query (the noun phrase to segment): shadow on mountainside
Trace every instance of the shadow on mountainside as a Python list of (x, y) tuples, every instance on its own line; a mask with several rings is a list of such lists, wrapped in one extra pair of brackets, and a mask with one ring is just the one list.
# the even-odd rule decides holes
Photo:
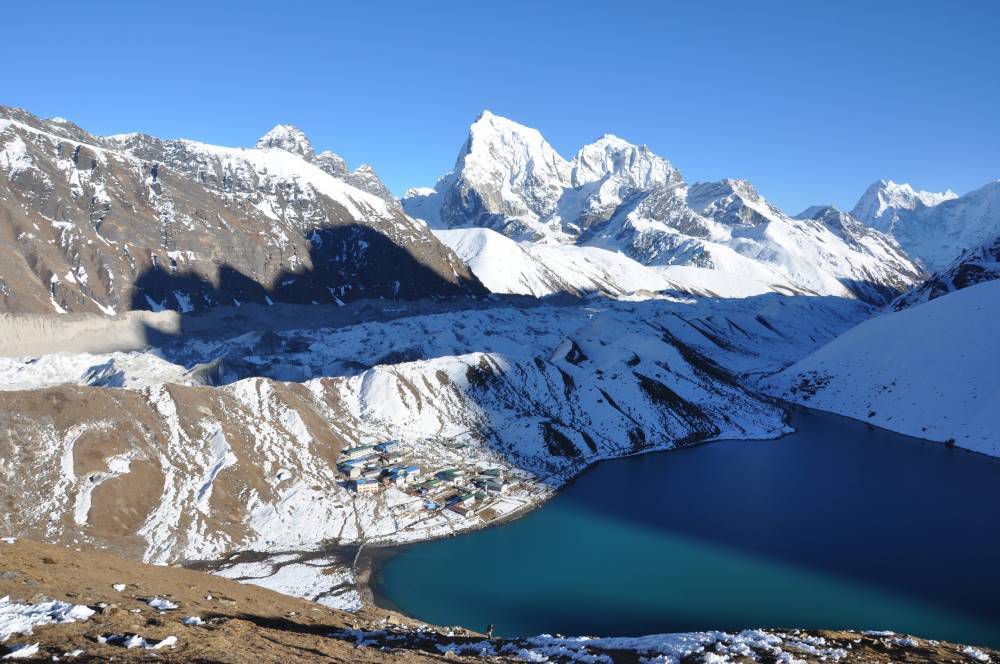
[(170, 266), (155, 265), (136, 279), (131, 304), (133, 310), (174, 310), (184, 313), (201, 312), (219, 306), (238, 306), (249, 303), (340, 304), (363, 298), (414, 299), (426, 297), (482, 296), (488, 292), (476, 279), (465, 279), (455, 274), (449, 278), (379, 231), (359, 224), (312, 229), (307, 235), (311, 243), (308, 269), (282, 271), (266, 285), (226, 264), (220, 265), (216, 275), (210, 276), (191, 271), (182, 271)]
[(872, 281), (842, 277), (838, 281), (860, 300), (874, 306), (883, 306), (891, 302), (897, 297), (905, 291), (889, 287), (885, 285)]

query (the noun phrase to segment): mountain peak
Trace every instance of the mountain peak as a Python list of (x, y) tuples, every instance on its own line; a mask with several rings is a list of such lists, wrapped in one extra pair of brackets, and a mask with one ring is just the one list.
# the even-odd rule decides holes
[(507, 136), (529, 136), (532, 142), (545, 141), (540, 132), (530, 127), (523, 125), (505, 117), (497, 115), (488, 110), (483, 110), (470, 127), (470, 137), (476, 136), (483, 137), (490, 135)]
[(278, 124), (260, 138), (255, 146), (260, 149), (279, 149), (296, 154), (310, 160), (316, 155), (309, 140), (301, 130), (291, 124)]
[(814, 205), (807, 208), (798, 214), (793, 216), (794, 219), (807, 219), (818, 220), (830, 214), (840, 214), (841, 212), (835, 205), (829, 204), (821, 204), (819, 205)]
[(646, 145), (635, 145), (613, 134), (605, 134), (597, 140), (581, 148), (574, 157), (572, 174), (574, 187), (612, 176), (626, 184), (626, 190), (636, 190), (664, 184), (676, 184), (681, 182), (681, 176), (668, 161), (655, 154)]
[(335, 177), (342, 178), (349, 172), (345, 160), (340, 156), (326, 149), (313, 159), (313, 163), (322, 170)]
[(886, 230), (898, 216), (899, 211), (911, 211), (919, 208), (933, 207), (943, 202), (957, 198), (957, 194), (949, 188), (943, 192), (932, 192), (914, 189), (909, 183), (898, 183), (890, 179), (880, 179), (869, 186), (851, 212), (853, 216), (867, 224)]
[(609, 133), (605, 133), (590, 145), (605, 145), (623, 148), (635, 148), (637, 146), (614, 134)]
[(469, 136), (460, 155), (456, 170), (476, 180), (477, 173), (504, 173), (507, 180), (513, 182), (537, 174), (563, 181), (568, 178), (568, 164), (544, 138), (539, 131), (484, 110), (470, 127)]

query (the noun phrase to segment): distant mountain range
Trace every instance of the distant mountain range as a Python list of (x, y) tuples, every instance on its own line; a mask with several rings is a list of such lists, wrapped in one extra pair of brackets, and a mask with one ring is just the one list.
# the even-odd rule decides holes
[(408, 298), (493, 293), (532, 295), (677, 291), (698, 295), (737, 297), (768, 292), (852, 297), (880, 306), (923, 288), (929, 272), (947, 270), (958, 255), (1000, 238), (1000, 180), (965, 195), (925, 192), (884, 179), (870, 186), (850, 213), (820, 205), (791, 216), (767, 201), (745, 180), (687, 184), (675, 166), (644, 147), (607, 134), (566, 160), (535, 130), (485, 111), (471, 126), (454, 168), (431, 189), (411, 189), (398, 201), (368, 164), (352, 170), (332, 151), (317, 153), (304, 133), (291, 125), (277, 125), (250, 148), (228, 148), (186, 140), (166, 140), (138, 133), (98, 137), (61, 118), (43, 120), (17, 108), (0, 108), (0, 312), (119, 312), (134, 309), (193, 311), (248, 302), (341, 303), (364, 297)]
[(472, 125), (452, 172), (441, 178), (433, 190), (410, 190), (402, 201), (407, 213), (441, 229), (487, 227), (514, 239), (553, 244), (587, 246), (619, 252), (646, 266), (693, 266), (720, 271), (744, 282), (752, 281), (772, 290), (857, 297), (873, 303), (884, 303), (919, 280), (922, 272), (890, 236), (831, 209), (793, 217), (764, 200), (750, 183), (739, 179), (687, 185), (677, 169), (645, 147), (608, 135), (580, 149), (571, 159), (563, 159), (537, 131), (485, 111)]
[(892, 235), (909, 255), (920, 262), (930, 271), (942, 270), (964, 251), (989, 243), (1000, 235), (1000, 179), (960, 197), (950, 190), (943, 193), (915, 191), (908, 185), (882, 180), (869, 187), (853, 210), (852, 215), (869, 226)]

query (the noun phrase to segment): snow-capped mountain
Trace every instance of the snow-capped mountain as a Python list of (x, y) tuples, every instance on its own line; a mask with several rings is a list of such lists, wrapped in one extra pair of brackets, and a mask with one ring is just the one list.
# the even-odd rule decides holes
[(433, 189), (411, 189), (402, 202), (407, 213), (443, 230), (480, 227), (490, 228), (516, 240), (547, 244), (592, 246), (624, 254), (647, 266), (691, 266), (712, 269), (768, 285), (778, 292), (829, 294), (884, 302), (913, 284), (922, 274), (890, 237), (854, 223), (844, 224), (838, 219), (793, 218), (766, 201), (747, 181), (731, 180), (687, 186), (678, 170), (648, 149), (609, 135), (581, 148), (569, 161), (557, 153), (537, 131), (486, 111), (472, 125), (452, 172), (441, 178)]
[(883, 179), (872, 184), (863, 194), (851, 212), (855, 218), (883, 232), (892, 232), (894, 226), (901, 216), (918, 209), (936, 206), (945, 201), (958, 198), (957, 194), (949, 189), (944, 192), (932, 192), (914, 189), (907, 183), (899, 183)]
[(1000, 442), (996, 434), (1000, 384), (995, 378), (1000, 374), (1000, 353), (996, 353), (996, 340), (1000, 334), (1000, 280), (975, 285), (919, 305), (873, 318), (851, 329), (802, 360), (764, 381), (765, 388), (785, 399), (868, 422), (909, 435), (938, 441), (952, 440), (956, 445), (995, 456), (1000, 454)]
[(908, 185), (883, 180), (873, 184), (860, 199), (853, 212), (854, 216), (874, 228), (892, 235), (909, 256), (920, 261), (929, 270), (936, 271), (944, 269), (964, 251), (978, 247), (989, 242), (1000, 234), (1000, 181), (994, 181), (978, 189), (960, 196), (949, 190), (943, 193), (915, 191)]
[(892, 309), (899, 310), (932, 300), (952, 292), (985, 282), (1000, 279), (1000, 236), (992, 242), (965, 252), (943, 270), (934, 274), (925, 281), (895, 299), (891, 304)]
[(309, 162), (316, 156), (312, 144), (303, 132), (295, 126), (286, 124), (279, 124), (272, 128), (257, 141), (256, 148), (261, 149), (277, 148), (301, 156)]
[(557, 153), (538, 131), (485, 111), (472, 125), (452, 172), (442, 178), (433, 189), (410, 189), (404, 199), (404, 206), (409, 214), (427, 221), (432, 227), (444, 229), (476, 227), (491, 228), (516, 240), (576, 241), (592, 225), (606, 222), (628, 197), (638, 192), (660, 187), (672, 188), (683, 184), (680, 174), (665, 160), (655, 155), (644, 146), (636, 146), (612, 135), (606, 135), (581, 149), (572, 160), (567, 160)]
[(404, 207), (409, 215), (424, 219), (434, 228), (477, 227), (493, 228), (515, 239), (540, 238), (558, 230), (558, 224), (552, 222), (565, 184), (570, 179), (570, 165), (549, 145), (538, 131), (517, 124), (486, 111), (471, 126), (467, 140), (461, 149), (454, 170), (439, 182), (434, 194), (406, 199)]
[(349, 172), (340, 158), (328, 152), (317, 155), (302, 131), (282, 124), (265, 134), (254, 149), (220, 147), (187, 140), (163, 140), (139, 133), (96, 138), (66, 120), (42, 120), (22, 110), (0, 107), (0, 294), (0, 312), (117, 312), (138, 308), (193, 310), (215, 305), (253, 301), (334, 302), (368, 296), (409, 297), (485, 292), (464, 263), (433, 236), (426, 226), (407, 217), (369, 166)]

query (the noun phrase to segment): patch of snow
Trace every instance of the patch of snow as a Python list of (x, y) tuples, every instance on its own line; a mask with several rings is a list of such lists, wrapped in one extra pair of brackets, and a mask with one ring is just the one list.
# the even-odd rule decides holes
[(40, 643), (31, 644), (27, 644), (16, 646), (8, 653), (4, 655), (1, 659), (5, 660), (24, 659), (33, 657), (39, 653), (39, 649)]
[(991, 660), (990, 656), (977, 648), (970, 646), (964, 646), (962, 649), (963, 654), (978, 662), (988, 664)]
[(179, 608), (178, 604), (166, 598), (155, 597), (147, 601), (150, 607), (154, 608), (154, 609), (163, 611), (172, 610)]
[(9, 596), (0, 598), (0, 642), (6, 641), (12, 634), (30, 635), (35, 627), (53, 624), (69, 623), (88, 620), (95, 612), (85, 605), (76, 605), (58, 601), (50, 601), (37, 604), (23, 604), (10, 601)]

